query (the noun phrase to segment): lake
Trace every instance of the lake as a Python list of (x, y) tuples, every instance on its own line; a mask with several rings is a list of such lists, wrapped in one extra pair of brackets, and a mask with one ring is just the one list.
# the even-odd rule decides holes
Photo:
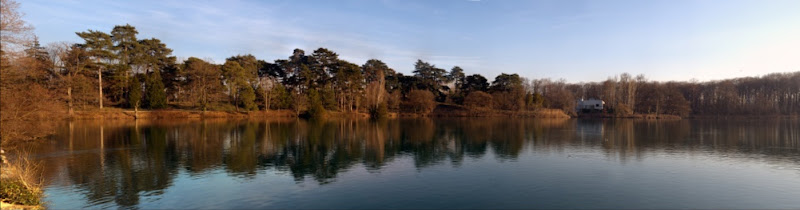
[(800, 119), (700, 120), (552, 119), (475, 118), (424, 119), (308, 121), (293, 119), (282, 119), (262, 121), (232, 120), (140, 122), (128, 121), (78, 121), (61, 123), (52, 139), (28, 146), (33, 157), (43, 163), (47, 207), (56, 209), (93, 208), (327, 208), (492, 208), (800, 208)]

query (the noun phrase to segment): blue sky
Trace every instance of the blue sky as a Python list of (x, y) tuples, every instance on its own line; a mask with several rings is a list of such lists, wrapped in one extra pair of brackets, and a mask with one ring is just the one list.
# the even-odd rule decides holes
[(662, 1), (655, 0), (641, 1), (592, 0), (588, 1), (456, 0), (415, 1), (362, 0), (298, 1), (82, 1), (20, 0), (20, 9), (27, 15), (23, 18), (34, 26), (42, 44), (60, 41), (82, 42), (74, 33), (90, 29), (110, 32), (114, 25), (131, 24), (139, 30), (139, 39), (153, 37), (163, 40), (179, 58), (200, 57), (220, 62), (232, 55), (249, 53), (268, 61), (287, 58), (295, 47), (303, 49), (309, 54), (316, 48), (325, 47), (340, 54), (340, 58), (360, 64), (371, 58), (381, 59), (396, 70), (409, 75), (417, 58), (447, 69), (459, 65), (469, 74), (478, 73), (491, 78), (501, 73), (516, 73), (529, 78), (563, 78), (570, 82), (599, 81), (621, 73), (644, 74), (649, 80), (712, 80), (745, 76), (758, 76), (774, 72), (800, 71), (800, 0), (771, 0), (749, 1), (730, 0)]

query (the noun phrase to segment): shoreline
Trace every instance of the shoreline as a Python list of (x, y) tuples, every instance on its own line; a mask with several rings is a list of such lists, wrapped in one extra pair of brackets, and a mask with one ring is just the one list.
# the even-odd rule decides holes
[(127, 119), (131, 120), (140, 119), (196, 119), (219, 118), (227, 118), (231, 119), (265, 117), (276, 118), (295, 117), (294, 111), (286, 110), (257, 111), (247, 112), (223, 111), (210, 111), (186, 110), (175, 109), (163, 110), (149, 110), (136, 112), (132, 110), (122, 109), (108, 109), (100, 111), (96, 110), (86, 111), (75, 111), (73, 116), (67, 116), (66, 119), (85, 120), (111, 119), (120, 120)]
[[(65, 119), (74, 120), (126, 120), (145, 119), (149, 120), (158, 119), (240, 119), (263, 118), (302, 118), (293, 111), (289, 110), (254, 111), (246, 112), (224, 111), (206, 111), (173, 109), (169, 110), (157, 110), (139, 111), (135, 114), (133, 110), (114, 108), (110, 108), (102, 111), (94, 110), (75, 111), (73, 116), (66, 116)], [(424, 114), (420, 113), (392, 112), (387, 113), (386, 118), (391, 119), (398, 118), (435, 117), (465, 117), (469, 118), (473, 117), (477, 118), (488, 117), (514, 117), (537, 118), (573, 118), (562, 111), (551, 109), (544, 109), (529, 111), (485, 110), (476, 109), (476, 110), (460, 107), (453, 109), (451, 105), (443, 105), (431, 112)], [(371, 115), (361, 112), (348, 112), (326, 111), (326, 118), (369, 119)], [(43, 115), (39, 115), (44, 119)]]
[[(388, 112), (386, 119), (427, 117), (434, 118), (448, 118), (452, 117), (463, 118), (475, 118), (494, 117), (560, 119), (566, 118), (587, 119), (636, 119), (659, 120), (704, 119), (770, 119), (781, 118), (796, 119), (800, 117), (797, 115), (691, 115), (683, 117), (675, 115), (657, 114), (637, 114), (621, 116), (616, 116), (609, 114), (592, 113), (588, 114), (569, 115), (558, 109), (546, 109), (514, 111), (476, 108), (468, 108), (460, 105), (440, 104), (432, 111), (428, 113)], [(69, 116), (65, 113), (57, 113), (46, 111), (41, 111), (33, 114), (31, 120), (134, 120), (138, 119), (149, 120), (172, 119), (240, 119), (271, 118), (302, 118), (293, 111), (285, 109), (280, 110), (239, 112), (233, 111), (208, 111), (177, 109), (153, 110), (141, 110), (137, 112), (128, 109), (114, 108), (107, 108), (103, 110), (88, 110), (74, 111), (74, 115)], [(360, 112), (349, 112), (327, 111), (326, 118), (336, 119), (340, 118), (349, 119), (370, 119), (369, 113)]]

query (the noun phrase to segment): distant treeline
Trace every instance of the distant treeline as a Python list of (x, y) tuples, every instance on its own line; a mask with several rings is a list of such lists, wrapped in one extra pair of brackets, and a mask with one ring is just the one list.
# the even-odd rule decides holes
[(169, 108), (178, 109), (238, 111), (285, 109), (293, 110), (299, 115), (324, 116), (326, 111), (361, 112), (382, 116), (389, 112), (425, 114), (433, 110), (437, 103), (459, 104), (472, 109), (494, 109), (519, 111), (543, 108), (561, 109), (568, 113), (575, 113), (576, 100), (594, 98), (606, 101), (606, 113), (621, 116), (636, 114), (706, 115), (775, 114), (800, 114), (800, 72), (771, 74), (761, 77), (753, 77), (704, 82), (663, 82), (647, 81), (643, 75), (634, 76), (625, 73), (602, 82), (569, 84), (562, 80), (523, 78), (516, 74), (501, 74), (491, 81), (479, 74), (465, 75), (464, 70), (457, 65), (448, 71), (420, 59), (415, 63), (413, 75), (405, 75), (394, 70), (378, 59), (371, 59), (360, 65), (343, 60), (332, 50), (320, 47), (309, 54), (296, 48), (288, 58), (266, 61), (248, 54), (229, 57), (221, 64), (194, 57), (179, 61), (165, 43), (156, 38), (139, 39), (137, 30), (132, 25), (119, 25), (107, 32), (91, 30), (75, 33), (85, 42), (72, 44), (63, 42), (42, 46), (35, 40), (22, 44), (24, 50), (14, 53), (2, 51), (2, 112), (7, 113), (21, 113), (25, 110), (86, 110), (105, 107), (159, 109)]

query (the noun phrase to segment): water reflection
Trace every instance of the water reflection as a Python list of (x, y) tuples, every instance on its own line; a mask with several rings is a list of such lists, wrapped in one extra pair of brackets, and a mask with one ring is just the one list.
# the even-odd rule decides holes
[(176, 176), (183, 170), (191, 176), (201, 176), (207, 173), (221, 170), (226, 174), (246, 181), (268, 171), (280, 171), (289, 174), (300, 184), (310, 179), (319, 184), (336, 182), (337, 175), (359, 164), (373, 172), (379, 172), (389, 163), (398, 158), (410, 158), (418, 170), (446, 163), (458, 168), (465, 160), (492, 157), (499, 161), (514, 161), (529, 151), (533, 153), (563, 153), (575, 150), (600, 151), (605, 157), (623, 163), (640, 160), (653, 153), (676, 155), (713, 154), (728, 157), (756, 158), (767, 163), (797, 165), (800, 161), (800, 123), (796, 120), (691, 120), (669, 121), (617, 120), (546, 120), (482, 118), (478, 119), (409, 119), (372, 122), (357, 120), (307, 121), (292, 119), (256, 121), (132, 122), (71, 122), (61, 126), (53, 140), (35, 145), (35, 154), (45, 162), (45, 178), (51, 186), (71, 186), (78, 189), (91, 204), (113, 203), (125, 207), (135, 206), (141, 202), (140, 196), (161, 194), (172, 185)]

